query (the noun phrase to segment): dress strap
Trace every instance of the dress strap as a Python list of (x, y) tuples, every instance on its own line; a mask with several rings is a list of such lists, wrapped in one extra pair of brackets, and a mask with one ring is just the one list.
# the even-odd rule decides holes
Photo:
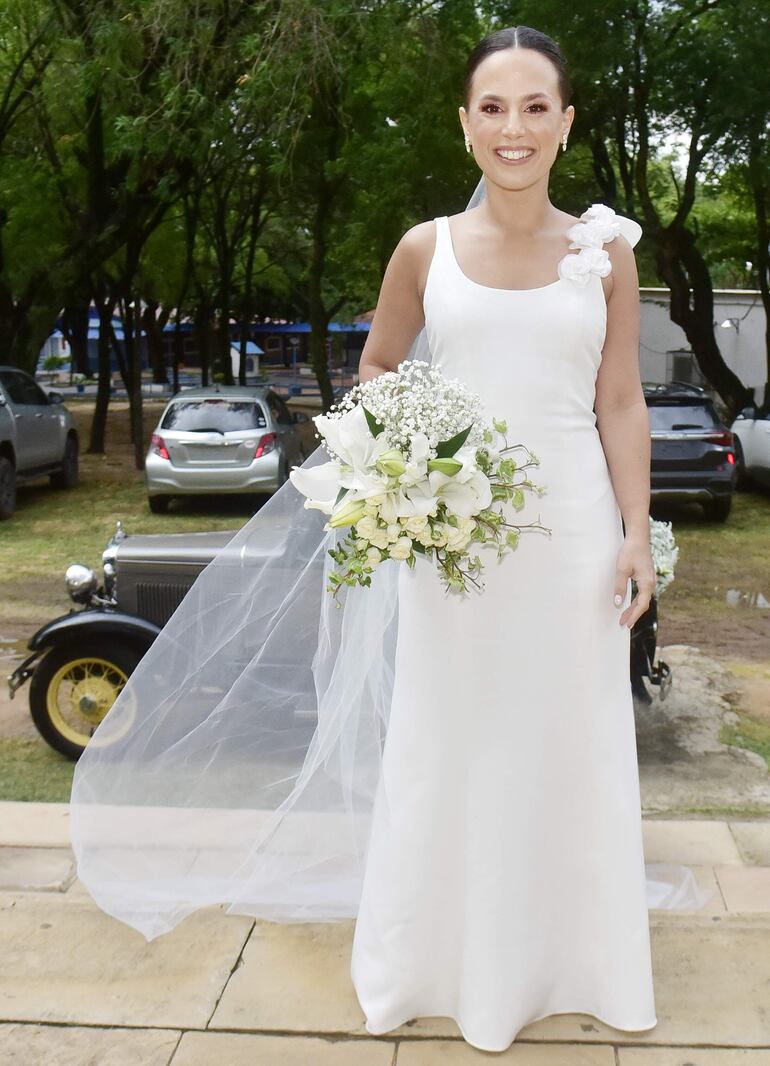
[(442, 259), (446, 260), (449, 258), (448, 254), (451, 250), (451, 246), (450, 242), (451, 238), (448, 221), (448, 216), (439, 216), (434, 219), (436, 226), (436, 241), (435, 254), (440, 255)]

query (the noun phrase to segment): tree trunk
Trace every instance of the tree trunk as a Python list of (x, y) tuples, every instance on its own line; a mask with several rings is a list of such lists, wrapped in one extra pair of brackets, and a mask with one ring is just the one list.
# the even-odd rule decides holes
[(110, 396), (110, 370), (111, 326), (114, 302), (111, 298), (98, 294), (96, 299), (99, 317), (98, 360), (98, 381), (95, 408), (91, 425), (88, 454), (105, 454), (106, 424)]
[(168, 376), (164, 348), (164, 329), (170, 317), (170, 312), (162, 309), (156, 301), (150, 301), (146, 305), (141, 317), (141, 323), (144, 328), (147, 338), (149, 360), (152, 371), (152, 381), (156, 384), (168, 384)]
[(752, 392), (725, 363), (714, 335), (714, 310), (713, 289), (707, 264), (696, 247), (694, 235), (683, 227), (673, 231), (664, 229), (656, 250), (656, 259), (659, 271), (671, 291), (670, 314), (671, 320), (681, 327), (687, 337), (698, 365), (705, 378), (726, 403), (730, 420), (752, 399)]

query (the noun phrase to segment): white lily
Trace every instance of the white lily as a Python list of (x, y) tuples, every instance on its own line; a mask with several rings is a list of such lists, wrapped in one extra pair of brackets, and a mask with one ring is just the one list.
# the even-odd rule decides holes
[(331, 515), (340, 485), (340, 464), (334, 460), (310, 468), (294, 467), (289, 474), (290, 481), (300, 493), (307, 497), (304, 504), (305, 509), (317, 509), (328, 515)]
[(405, 471), (399, 478), (399, 482), (404, 486), (414, 485), (425, 477), (427, 472), (427, 463), (430, 452), (430, 446), (428, 436), (420, 431), (412, 435), (409, 461), (407, 461)]
[(433, 512), (439, 501), (444, 501), (452, 513), (462, 518), (470, 518), (492, 504), (492, 487), (486, 475), (480, 471), (471, 474), (467, 481), (460, 481), (462, 471), (452, 477), (437, 470), (431, 470), (427, 480), (406, 490), (408, 496), (414, 505), (416, 514), (427, 515)]
[(332, 452), (340, 458), (342, 462), (357, 471), (366, 470), (372, 467), (383, 452), (389, 449), (390, 445), (384, 432), (374, 437), (370, 431), (362, 404), (357, 404), (339, 418), (332, 418), (322, 415), (315, 416), (313, 420), (322, 436), (326, 439)]

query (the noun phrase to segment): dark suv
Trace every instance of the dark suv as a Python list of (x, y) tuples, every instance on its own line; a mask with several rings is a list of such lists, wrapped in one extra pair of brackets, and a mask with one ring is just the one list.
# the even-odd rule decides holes
[(642, 382), (648, 409), (651, 432), (651, 503), (669, 500), (693, 501), (701, 504), (708, 519), (718, 521), (726, 520), (730, 512), (737, 476), (734, 435), (721, 420), (714, 407), (712, 399), (702, 387), (678, 381), (663, 384)]

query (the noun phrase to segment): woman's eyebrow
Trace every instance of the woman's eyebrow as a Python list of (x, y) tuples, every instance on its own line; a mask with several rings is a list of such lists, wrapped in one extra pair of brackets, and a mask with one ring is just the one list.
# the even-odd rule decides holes
[[(548, 94), (541, 91), (540, 91), (527, 94), (521, 98), (524, 101), (529, 101), (539, 97), (550, 98)], [(481, 100), (488, 99), (500, 102), (504, 102), (504, 97), (491, 93), (484, 93), (480, 98)]]

